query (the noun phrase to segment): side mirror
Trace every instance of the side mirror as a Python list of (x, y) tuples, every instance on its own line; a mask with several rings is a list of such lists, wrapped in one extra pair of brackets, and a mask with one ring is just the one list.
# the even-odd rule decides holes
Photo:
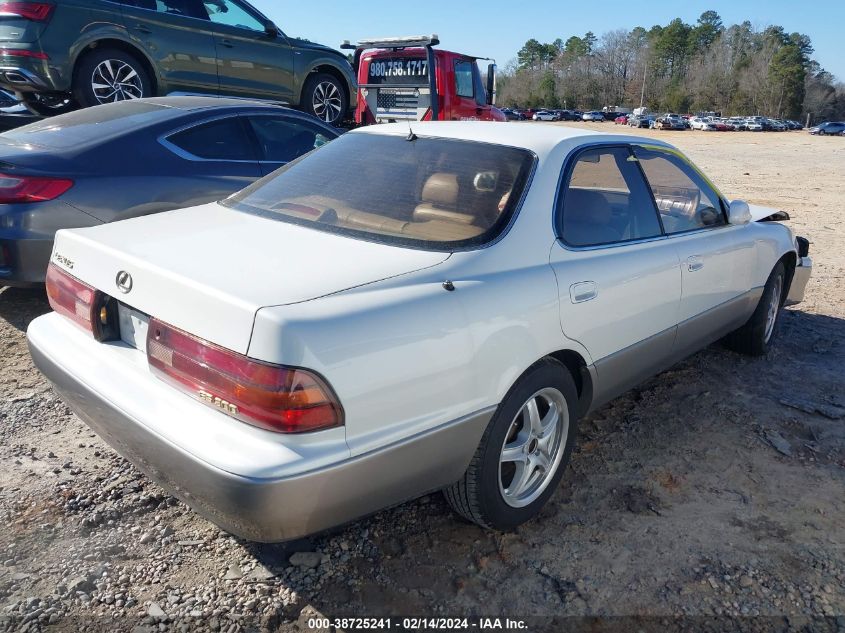
[(265, 31), (267, 35), (274, 38), (278, 36), (280, 32), (278, 27), (272, 21), (268, 21), (265, 25)]
[(752, 219), (751, 211), (747, 203), (741, 200), (735, 200), (730, 203), (728, 213), (728, 220), (730, 225), (742, 225), (750, 223)]
[(487, 105), (495, 105), (496, 89), (496, 72), (497, 68), (496, 64), (492, 63), (487, 66), (487, 84), (486, 88), (487, 94)]

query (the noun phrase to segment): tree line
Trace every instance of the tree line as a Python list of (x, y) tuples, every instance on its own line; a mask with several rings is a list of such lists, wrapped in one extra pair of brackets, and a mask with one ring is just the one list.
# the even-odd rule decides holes
[(715, 111), (735, 115), (758, 115), (802, 120), (809, 114), (812, 122), (845, 119), (845, 84), (838, 82), (811, 57), (814, 51), (809, 36), (798, 33), (787, 33), (781, 26), (771, 26), (761, 31), (755, 30), (749, 21), (726, 27), (716, 11), (703, 12), (694, 25), (676, 18), (664, 26), (615, 30), (598, 37), (593, 32), (545, 43), (530, 38), (499, 77), (499, 103), (506, 106), (581, 109), (599, 109), (605, 106), (647, 107), (651, 110), (679, 112)]

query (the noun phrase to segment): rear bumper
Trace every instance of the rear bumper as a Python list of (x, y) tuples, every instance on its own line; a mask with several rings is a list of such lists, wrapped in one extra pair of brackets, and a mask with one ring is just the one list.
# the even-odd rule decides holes
[(52, 251), (53, 239), (5, 239), (0, 232), (0, 248), (4, 248), (3, 252), (8, 253), (8, 261), (4, 256), (0, 262), (0, 286), (32, 286), (44, 283), (47, 268)]
[[(27, 334), (32, 358), (70, 407), (101, 437), (148, 476), (211, 521), (234, 534), (253, 541), (274, 542), (289, 540), (336, 526), (444, 486), (462, 477), (494, 410), (483, 411), (362, 456), (349, 458), (342, 429), (336, 429), (335, 441), (320, 442), (303, 436), (282, 436), (247, 426), (199, 403), (149, 375), (144, 355), (119, 345), (98, 344), (66, 320), (53, 313), (32, 321)], [(271, 475), (285, 460), (294, 465), (282, 476)]]
[(48, 80), (44, 78), (35, 70), (19, 64), (0, 63), (0, 86), (8, 90), (18, 92), (51, 92), (58, 89)]
[(810, 257), (803, 257), (799, 259), (793, 275), (785, 305), (793, 305), (803, 301), (807, 285), (812, 272), (812, 261)]

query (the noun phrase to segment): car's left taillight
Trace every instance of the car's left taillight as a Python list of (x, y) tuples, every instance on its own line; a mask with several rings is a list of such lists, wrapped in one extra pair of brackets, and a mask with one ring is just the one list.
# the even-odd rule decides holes
[(42, 202), (55, 199), (65, 193), (75, 184), (72, 179), (37, 176), (15, 175), (0, 173), (0, 204), (9, 204)]
[(49, 19), (55, 7), (54, 3), (20, 0), (15, 1), (4, 1), (0, 2), (0, 14), (7, 16), (15, 16), (34, 21), (45, 21)]
[(198, 400), (244, 422), (278, 433), (305, 433), (342, 426), (344, 422), (342, 407), (328, 383), (315, 373), (309, 370), (266, 363), (223, 348), (152, 318), (149, 323), (147, 343), (148, 363), (153, 372)]
[(92, 335), (96, 340), (101, 341), (116, 339), (119, 334), (117, 320), (117, 306), (115, 300), (66, 272), (52, 262), (48, 267), (46, 275), (46, 290), (51, 308), (57, 313), (67, 318)]

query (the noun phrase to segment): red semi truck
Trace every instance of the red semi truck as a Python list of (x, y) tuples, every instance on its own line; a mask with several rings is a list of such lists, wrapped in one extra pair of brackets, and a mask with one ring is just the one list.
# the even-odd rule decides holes
[(408, 120), (473, 120), (506, 121), (505, 115), (494, 106), (496, 67), (495, 63), (488, 64), (486, 85), (482, 79), (478, 64), (480, 58), (434, 48), (439, 42), (437, 35), (364, 40), (355, 45), (345, 41), (341, 48), (354, 51), (352, 64), (357, 74), (358, 96), (355, 122), (360, 125)]

